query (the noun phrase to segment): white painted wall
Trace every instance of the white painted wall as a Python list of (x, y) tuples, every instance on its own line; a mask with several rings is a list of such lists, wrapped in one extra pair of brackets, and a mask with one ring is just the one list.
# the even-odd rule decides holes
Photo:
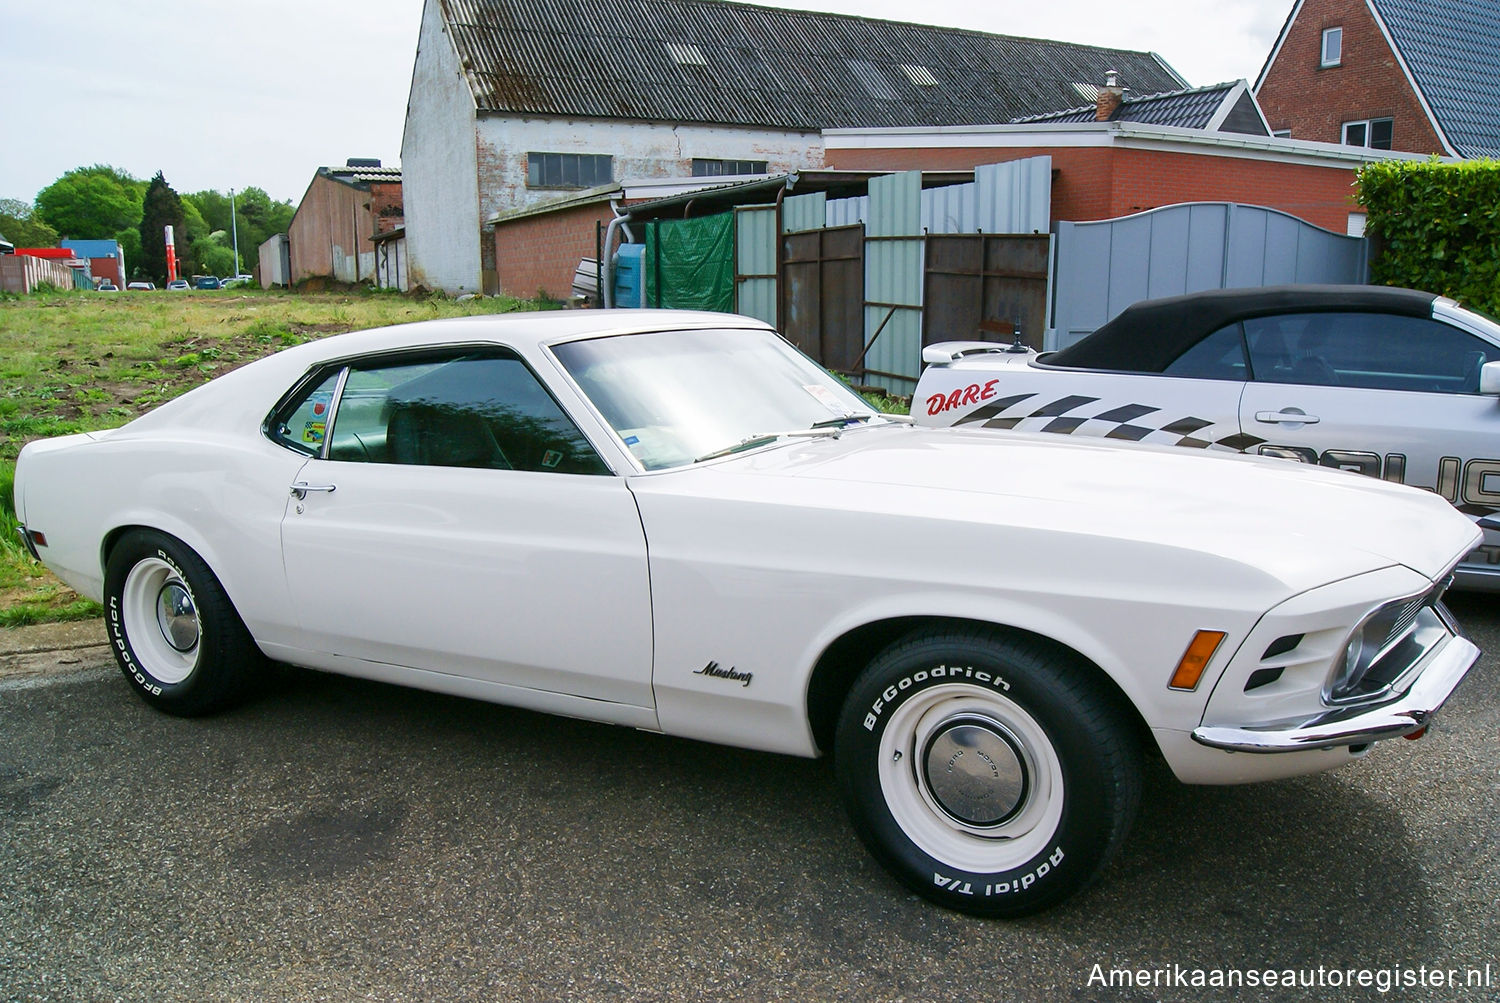
[(477, 124), (477, 152), (481, 218), (488, 219), (496, 213), (570, 195), (571, 189), (527, 188), (527, 156), (528, 152), (600, 154), (613, 155), (613, 179), (670, 178), (690, 176), (692, 159), (766, 160), (769, 174), (824, 167), (822, 136), (817, 133), (631, 121), (502, 117), (498, 115), (480, 115)]
[(478, 199), (474, 102), (455, 50), (442, 22), (439, 0), (425, 0), (402, 145), (404, 215), (411, 284), (455, 292), (477, 292), (482, 289), (480, 231), (482, 224)]
[(268, 289), (274, 286), (286, 287), (290, 282), (286, 265), (288, 254), (287, 246), (288, 236), (282, 232), (272, 236), (258, 246), (258, 259), (260, 271), (260, 284), (262, 288)]

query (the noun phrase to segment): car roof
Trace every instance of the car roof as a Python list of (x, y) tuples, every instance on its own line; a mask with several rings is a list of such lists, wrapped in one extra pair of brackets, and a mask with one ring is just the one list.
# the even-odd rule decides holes
[(465, 317), (428, 320), (331, 336), (279, 354), (299, 354), (303, 350), (330, 360), (401, 348), (496, 341), (506, 343), (519, 349), (577, 339), (671, 330), (740, 328), (767, 329), (766, 323), (743, 315), (683, 310), (632, 309), (601, 310), (589, 309), (470, 315)]
[(1136, 303), (1081, 340), (1044, 358), (1048, 366), (1158, 373), (1203, 338), (1229, 324), (1261, 316), (1297, 312), (1373, 312), (1430, 318), (1436, 294), (1392, 287), (1345, 285), (1281, 285), (1252, 288), (1212, 290)]

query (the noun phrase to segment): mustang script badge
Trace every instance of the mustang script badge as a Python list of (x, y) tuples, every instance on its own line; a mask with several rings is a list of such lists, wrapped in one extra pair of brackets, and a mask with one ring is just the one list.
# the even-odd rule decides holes
[(716, 661), (711, 661), (700, 670), (696, 670), (693, 674), (702, 675), (731, 680), (740, 681), (743, 686), (748, 687), (753, 677), (753, 673), (738, 671), (732, 666), (726, 669), (721, 667)]

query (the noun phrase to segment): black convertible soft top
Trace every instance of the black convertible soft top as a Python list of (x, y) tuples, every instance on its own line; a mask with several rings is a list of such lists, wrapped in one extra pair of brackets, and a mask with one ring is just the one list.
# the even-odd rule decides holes
[(1436, 294), (1390, 287), (1343, 285), (1282, 285), (1276, 286), (1206, 291), (1136, 303), (1075, 344), (1045, 356), (1041, 361), (1048, 366), (1158, 373), (1200, 340), (1231, 323), (1273, 314), (1320, 312), (1373, 312), (1430, 318)]

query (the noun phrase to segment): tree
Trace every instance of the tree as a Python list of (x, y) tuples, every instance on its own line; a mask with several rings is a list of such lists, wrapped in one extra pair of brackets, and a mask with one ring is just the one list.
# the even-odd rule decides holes
[(149, 184), (145, 193), (139, 227), (140, 243), (140, 265), (142, 273), (164, 284), (167, 279), (164, 229), (168, 224), (174, 227), (175, 239), (179, 246), (186, 246), (187, 239), (182, 200), (165, 180), (162, 172), (158, 171)]
[(225, 230), (233, 236), (237, 232), (239, 253), (242, 270), (247, 269), (257, 258), (259, 245), (274, 234), (285, 232), (295, 211), (290, 202), (274, 202), (263, 189), (251, 186), (233, 195), (234, 213), (231, 221), (231, 196), (214, 190), (207, 190), (184, 195), (184, 203), (197, 207), (207, 228), (212, 231)]
[(56, 247), (60, 239), (57, 231), (38, 218), (31, 204), (15, 199), (0, 199), (0, 232), (14, 247)]
[(122, 229), (138, 227), (141, 221), (145, 184), (127, 173), (106, 165), (96, 165), (71, 170), (37, 194), (36, 215), (66, 238), (87, 239), (105, 239)]
[(114, 236), (121, 249), (124, 259), (124, 264), (129, 273), (124, 276), (128, 280), (135, 278), (150, 278), (149, 274), (144, 270), (141, 252), (141, 239), (139, 230), (127, 228), (117, 232)]
[(193, 247), (193, 257), (198, 273), (223, 276), (233, 274), (235, 260), (232, 249), (227, 246), (210, 240), (196, 242)]

